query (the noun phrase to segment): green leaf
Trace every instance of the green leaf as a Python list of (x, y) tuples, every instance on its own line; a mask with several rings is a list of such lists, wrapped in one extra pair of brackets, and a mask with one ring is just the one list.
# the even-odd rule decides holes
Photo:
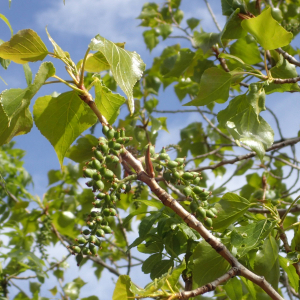
[(189, 49), (185, 48), (186, 49), (181, 49), (178, 54), (174, 67), (168, 73), (163, 76), (166, 77), (177, 77), (181, 76), (182, 73), (186, 71), (186, 70), (190, 65), (194, 57), (195, 53), (193, 52)]
[(151, 268), (150, 278), (153, 280), (160, 277), (164, 274), (167, 273), (170, 268), (173, 268), (174, 264), (173, 260), (169, 259), (171, 260), (162, 260), (155, 263), (157, 264), (154, 264), (152, 270)]
[(291, 264), (289, 260), (281, 256), (279, 256), (279, 261), (280, 265), (287, 274), (291, 286), (298, 294), (299, 284), (299, 277), (294, 266)]
[(11, 38), (11, 40), (0, 45), (0, 57), (14, 61), (16, 63), (23, 64), (31, 61), (32, 62), (42, 60), (47, 56), (48, 52), (47, 48), (43, 42), (37, 34), (37, 33), (30, 29), (25, 29), (20, 31)]
[(226, 293), (230, 300), (239, 300), (243, 298), (244, 292), (243, 294), (242, 284), (240, 280), (236, 277), (232, 277), (224, 286), (224, 290), (225, 288)]
[(54, 297), (56, 295), (58, 291), (56, 286), (55, 286), (51, 289), (49, 289), (49, 290)]
[(142, 271), (146, 274), (152, 273), (151, 272), (151, 271), (156, 263), (159, 263), (162, 259), (162, 254), (160, 253), (155, 253), (147, 258), (143, 263), (142, 267)]
[(96, 78), (94, 85), (95, 87), (95, 101), (96, 105), (101, 113), (107, 120), (110, 124), (113, 124), (119, 114), (121, 105), (125, 103), (126, 99), (122, 96), (119, 94), (112, 93), (107, 87), (103, 85), (102, 81), (100, 80), (100, 76), (95, 75), (94, 77)]
[(25, 75), (26, 82), (28, 86), (30, 86), (32, 82), (32, 73), (28, 63), (24, 64), (23, 63), (23, 68)]
[(88, 54), (88, 56), (85, 65), (85, 71), (96, 73), (94, 72), (99, 72), (110, 69), (110, 66), (105, 57), (101, 52), (97, 52), (92, 54), (93, 53)]
[(245, 13), (248, 11), (247, 8), (246, 4), (244, 0), (221, 0), (222, 10), (222, 14), (226, 16), (230, 16), (238, 7), (240, 9), (241, 13)]
[(92, 148), (96, 146), (98, 142), (97, 138), (92, 135), (88, 134), (83, 137), (79, 138), (76, 142), (76, 145), (74, 145), (67, 150), (66, 157), (67, 157), (78, 163), (84, 162), (85, 161), (90, 160), (93, 155), (93, 153)]
[(63, 175), (61, 171), (59, 170), (52, 170), (48, 171), (48, 185), (52, 185), (52, 184), (57, 182), (63, 179)]
[(90, 297), (81, 298), (81, 300), (98, 300), (100, 299), (96, 296), (88, 296)]
[(272, 16), (270, 7), (266, 9), (257, 17), (243, 20), (241, 24), (244, 29), (255, 37), (260, 45), (266, 50), (270, 50), (285, 46), (289, 44), (293, 38), (293, 34), (284, 29)]
[(129, 276), (127, 275), (120, 275), (116, 284), (112, 299), (113, 300), (129, 300), (134, 298), (134, 295), (130, 289), (131, 284), (131, 280)]
[(150, 29), (152, 30), (147, 30), (143, 32), (144, 41), (147, 47), (150, 51), (154, 48), (155, 48), (158, 43), (159, 43), (159, 38), (158, 40), (159, 32), (154, 29)]
[(6, 24), (9, 28), (11, 33), (11, 36), (13, 36), (13, 30), (7, 18), (2, 14), (0, 14), (0, 19), (2, 19)]
[(195, 18), (190, 18), (186, 20), (187, 23), (190, 29), (192, 30), (198, 26), (200, 22), (200, 20)]
[(255, 151), (260, 159), (262, 159), (265, 153), (265, 150), (273, 144), (274, 138), (274, 133), (272, 129), (268, 123), (261, 117), (256, 114), (252, 106), (249, 106), (248, 109), (240, 113), (228, 121), (227, 122), (226, 126), (228, 130), (232, 135), (237, 142), (241, 142), (250, 147), (254, 151)]
[(271, 221), (267, 219), (264, 219), (248, 225), (237, 227), (232, 231), (231, 236), (231, 244), (237, 248), (238, 253), (240, 257), (245, 255), (249, 251), (254, 248), (258, 246), (271, 231), (275, 227), (276, 223), (275, 221)]
[(54, 53), (58, 58), (63, 59), (67, 58), (67, 55), (66, 54), (58, 45), (52, 38), (49, 33), (47, 29), (47, 26), (46, 28), (46, 32), (50, 41), (52, 44), (54, 48)]
[(69, 147), (80, 134), (91, 126), (98, 120), (90, 109), (79, 97), (76, 92), (70, 91), (59, 95), (58, 97), (46, 96), (38, 98), (35, 103), (33, 108), (33, 112), (36, 125), (42, 134), (47, 138), (54, 148), (58, 157), (59, 161), (62, 166), (65, 155)]
[(31, 282), (29, 283), (30, 285), (30, 290), (32, 294), (33, 292), (33, 295), (36, 291), (40, 292), (40, 288), (41, 284), (38, 282)]
[(219, 211), (218, 215), (216, 219), (214, 219), (213, 226), (213, 228), (217, 230), (226, 228), (237, 220), (247, 211), (250, 206), (250, 202), (246, 199), (236, 194), (232, 193), (226, 193), (221, 199), (215, 206), (218, 211)]
[(234, 43), (230, 46), (230, 53), (235, 56), (239, 57), (241, 59), (247, 64), (256, 64), (262, 61), (262, 58), (261, 58), (259, 49), (256, 42), (252, 41), (249, 37), (240, 38)]
[(222, 42), (227, 39), (238, 39), (247, 35), (247, 32), (243, 29), (241, 25), (242, 19), (241, 20), (238, 16), (238, 12), (239, 14), (240, 10), (238, 7), (229, 17), (221, 33), (221, 38)]
[[(290, 64), (286, 59), (285, 60), (281, 54), (278, 61), (275, 66), (270, 69), (270, 72), (273, 78), (279, 78), (284, 79), (289, 78), (293, 78), (298, 76), (295, 66), (296, 65)], [(269, 94), (275, 92), (282, 92), (294, 90), (295, 91), (300, 91), (299, 87), (297, 83), (284, 84), (280, 84), (270, 83), (269, 85), (265, 85), (265, 90), (267, 94)]]
[(168, 24), (161, 24), (157, 27), (159, 34), (163, 37), (163, 41), (164, 40), (172, 33), (173, 29), (172, 25)]
[(264, 243), (262, 249), (257, 252), (254, 263), (254, 271), (256, 275), (264, 276), (267, 281), (272, 285), (275, 290), (277, 291), (280, 272), (279, 271), (279, 261), (278, 256), (279, 248), (277, 243), (273, 236), (269, 236)]
[(256, 299), (256, 290), (254, 285), (253, 282), (243, 277), (239, 278), (242, 280), (249, 292), (253, 299)]
[(143, 72), (145, 68), (145, 65), (139, 55), (135, 52), (131, 52), (126, 50), (119, 47), (111, 41), (107, 40), (99, 35), (97, 35), (92, 41), (89, 46), (91, 50), (96, 51), (100, 51), (104, 55), (110, 66), (113, 75), (118, 84), (124, 92), (128, 98), (129, 107), (131, 114), (134, 112), (134, 108), (133, 87), (138, 80), (142, 77)]
[(192, 39), (193, 46), (196, 48), (200, 48), (202, 49), (204, 54), (206, 54), (207, 51), (211, 49), (212, 46), (218, 43), (221, 44), (220, 37), (221, 36), (220, 33), (206, 33), (204, 32), (200, 33), (196, 31), (194, 31), (194, 35)]
[(63, 290), (66, 296), (70, 297), (71, 300), (75, 300), (78, 299), (80, 293), (80, 289), (75, 282), (68, 282), (63, 288)]
[(214, 101), (219, 101), (224, 102), (228, 99), (229, 95), (229, 91), (231, 79), (231, 75), (224, 71), (214, 67), (205, 70), (201, 78), (200, 85), (200, 90), (198, 96), (192, 101), (184, 105), (187, 106), (201, 106), (206, 105)]
[(193, 278), (198, 286), (202, 286), (214, 280), (223, 275), (229, 270), (230, 264), (221, 256), (206, 242), (203, 239), (197, 246), (195, 250), (193, 255), (194, 259), (194, 263)]

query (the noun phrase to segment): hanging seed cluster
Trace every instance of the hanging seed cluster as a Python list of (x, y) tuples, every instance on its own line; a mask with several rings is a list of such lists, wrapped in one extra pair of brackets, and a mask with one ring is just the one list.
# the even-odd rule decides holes
[(208, 204), (208, 199), (211, 195), (211, 192), (199, 187), (200, 182), (202, 178), (200, 173), (196, 172), (188, 172), (184, 171), (185, 158), (177, 158), (172, 161), (166, 151), (164, 147), (162, 150), (155, 158), (152, 162), (157, 164), (155, 168), (157, 172), (163, 172), (163, 177), (166, 181), (179, 186), (181, 188), (182, 192), (187, 198), (189, 200), (191, 200), (190, 207), (192, 214), (193, 212), (199, 221), (204, 222), (205, 226), (212, 229), (213, 222), (213, 218), (216, 218), (218, 213), (217, 209), (212, 206)]
[(102, 130), (106, 138), (100, 136), (98, 146), (93, 148), (93, 156), (83, 169), (83, 176), (91, 179), (86, 184), (87, 186), (92, 188), (95, 195), (95, 201), (92, 203), (94, 207), (88, 217), (86, 224), (88, 228), (82, 231), (82, 236), (76, 239), (77, 244), (69, 247), (76, 256), (78, 266), (83, 259), (83, 255), (92, 255), (97, 256), (98, 248), (101, 248), (101, 242), (100, 238), (107, 234), (113, 233), (107, 218), (111, 216), (116, 216), (116, 212), (115, 205), (116, 201), (120, 200), (120, 194), (123, 192), (127, 193), (131, 190), (131, 186), (129, 182), (131, 179), (129, 176), (122, 180), (118, 180), (113, 172), (106, 165), (119, 162), (119, 156), (124, 144), (130, 141), (132, 138), (125, 136), (125, 129), (115, 130), (112, 127), (104, 126)]

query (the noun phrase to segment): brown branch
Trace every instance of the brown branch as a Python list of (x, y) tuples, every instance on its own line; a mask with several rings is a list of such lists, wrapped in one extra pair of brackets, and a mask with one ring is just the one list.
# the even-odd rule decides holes
[(203, 225), (200, 221), (187, 211), (170, 195), (158, 185), (154, 178), (150, 178), (146, 173), (143, 168), (141, 162), (134, 158), (132, 154), (130, 153), (123, 147), (121, 154), (122, 159), (126, 161), (134, 169), (137, 174), (137, 178), (141, 181), (148, 185), (152, 192), (160, 199), (163, 204), (171, 209), (190, 227), (197, 231), (210, 246), (219, 254), (231, 264), (231, 266), (237, 268), (240, 275), (250, 280), (261, 287), (272, 299), (277, 299), (284, 300), (264, 278), (257, 275), (253, 273), (249, 270), (244, 267), (219, 240), (207, 229)]
[[(247, 210), (250, 212), (254, 213), (267, 214), (271, 212), (267, 209), (255, 208), (251, 208)], [(299, 204), (294, 206), (290, 209), (290, 212), (300, 212), (300, 206)], [(281, 218), (285, 213), (286, 213), (287, 209), (277, 209), (278, 212)]]
[[(251, 152), (244, 155), (240, 155), (233, 159), (228, 160), (224, 160), (214, 165), (199, 167), (194, 169), (188, 170), (191, 171), (195, 171), (195, 172), (209, 169), (213, 170), (221, 166), (229, 164), (233, 164), (239, 161), (251, 158), (256, 156), (256, 152)], [(271, 151), (275, 149), (280, 149), (289, 145), (293, 145), (299, 142), (300, 140), (300, 137), (289, 139), (288, 139), (282, 142), (275, 144), (274, 144), (265, 151), (267, 152)], [(287, 164), (288, 165), (292, 166), (297, 169), (300, 169), (300, 167), (297, 166), (283, 159), (276, 157), (274, 157), (276, 159)], [(266, 153), (266, 156), (272, 157), (274, 156), (268, 155)]]
[(292, 56), (282, 49), (280, 48), (276, 49), (276, 51), (282, 55), (288, 62), (292, 64), (300, 67), (300, 62), (297, 60)]
[(273, 78), (272, 82), (276, 84), (280, 84), (295, 83), (299, 81), (300, 81), (300, 76), (296, 76), (298, 77), (290, 78), (283, 79), (279, 78)]
[(235, 267), (233, 267), (226, 273), (220, 277), (213, 281), (205, 285), (194, 290), (181, 292), (173, 296), (173, 300), (177, 298), (182, 300), (197, 296), (214, 290), (216, 289), (216, 287), (226, 282), (237, 275), (239, 273), (239, 269)]

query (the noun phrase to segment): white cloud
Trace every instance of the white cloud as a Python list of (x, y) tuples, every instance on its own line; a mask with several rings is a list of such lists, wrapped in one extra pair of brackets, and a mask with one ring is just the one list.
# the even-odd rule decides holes
[[(137, 27), (140, 21), (135, 19), (140, 13), (144, 1), (139, 1), (137, 6), (137, 1), (133, 0), (73, 0), (71, 1), (66, 1), (65, 7), (61, 2), (63, 1), (57, 1), (48, 9), (37, 14), (36, 20), (38, 24), (44, 26), (48, 24), (49, 30), (56, 30), (64, 34), (68, 34), (92, 37), (98, 34), (100, 34), (114, 41), (119, 42), (128, 41), (129, 37), (132, 44), (136, 32), (141, 30)], [(140, 40), (139, 34), (136, 39)]]

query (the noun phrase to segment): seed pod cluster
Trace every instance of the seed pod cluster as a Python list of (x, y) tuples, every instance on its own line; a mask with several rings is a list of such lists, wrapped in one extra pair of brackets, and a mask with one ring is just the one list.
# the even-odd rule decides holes
[(171, 160), (164, 147), (161, 152), (156, 157), (152, 162), (157, 164), (155, 168), (158, 172), (163, 172), (163, 177), (166, 181), (179, 186), (182, 192), (191, 202), (190, 206), (191, 210), (200, 221), (204, 222), (206, 227), (211, 228), (213, 223), (212, 219), (217, 217), (217, 210), (213, 207), (208, 205), (207, 199), (211, 196), (211, 192), (199, 187), (200, 182), (202, 178), (200, 173), (194, 172), (184, 171), (185, 162), (185, 158), (176, 158), (175, 160)]
[(124, 129), (116, 130), (111, 127), (103, 126), (103, 132), (106, 138), (100, 137), (97, 147), (93, 147), (93, 156), (91, 160), (87, 162), (83, 170), (83, 177), (91, 179), (85, 183), (87, 186), (92, 188), (95, 195), (95, 201), (92, 203), (94, 207), (88, 216), (86, 224), (88, 228), (82, 231), (82, 236), (76, 239), (77, 244), (69, 247), (76, 256), (78, 266), (83, 259), (83, 255), (90, 255), (97, 256), (98, 249), (101, 245), (101, 241), (100, 238), (107, 234), (113, 234), (112, 230), (109, 225), (108, 218), (117, 214), (115, 207), (116, 201), (120, 200), (120, 195), (122, 192), (127, 193), (131, 190), (131, 185), (125, 180), (119, 180), (111, 170), (106, 166), (112, 163), (118, 163), (120, 153), (123, 149), (123, 145), (130, 141), (132, 138), (126, 137)]

